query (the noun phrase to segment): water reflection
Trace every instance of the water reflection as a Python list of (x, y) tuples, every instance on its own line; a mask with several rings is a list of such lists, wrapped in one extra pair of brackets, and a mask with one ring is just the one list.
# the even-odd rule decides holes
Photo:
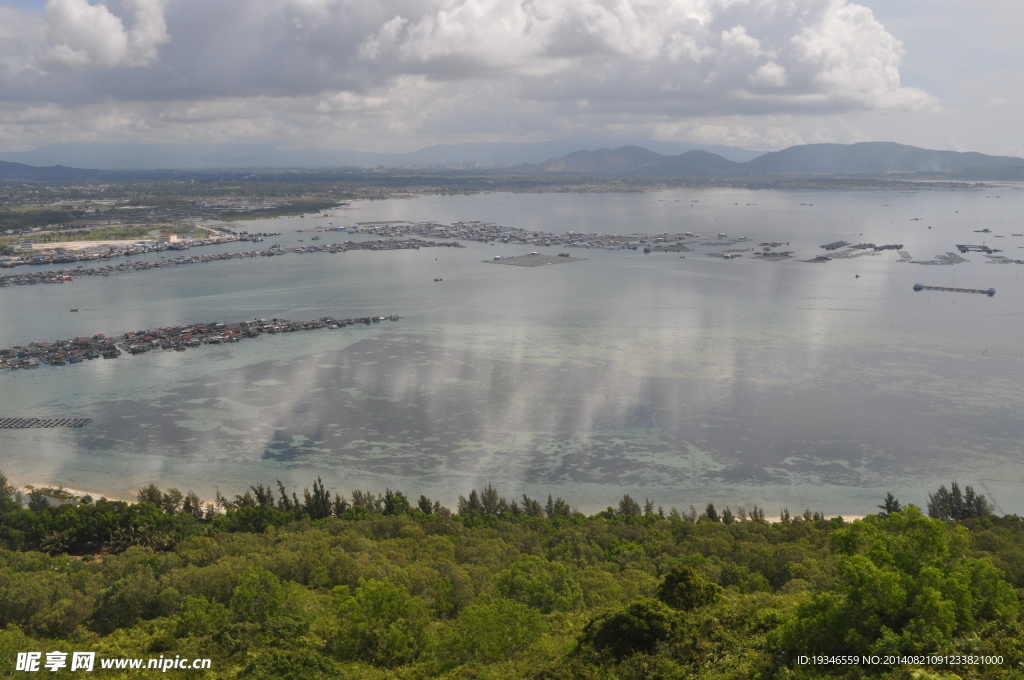
[[(286, 258), (256, 275), (242, 263), (220, 263), (186, 273), (154, 272), (148, 286), (120, 286), (108, 304), (75, 320), (96, 332), (224, 317), (278, 316), (307, 319), (321, 314), (400, 313), (399, 324), (262, 339), (227, 348), (160, 354), (70, 368), (0, 376), (3, 410), (95, 418), (82, 432), (4, 432), (2, 466), (8, 474), (126, 493), (152, 480), (212, 494), (216, 486), (228, 493), (276, 479), (302, 487), (319, 475), (334, 489), (397, 487), (450, 502), (474, 486), (493, 482), (504, 494), (562, 495), (589, 511), (615, 502), (624, 491), (668, 506), (717, 503), (820, 508), (840, 512), (870, 511), (888, 489), (910, 502), (924, 502), (924, 491), (955, 477), (969, 481), (1007, 512), (1021, 510), (1015, 490), (1022, 468), (1020, 307), (1014, 269), (976, 262), (952, 268), (906, 266), (890, 255), (817, 265), (587, 251), (588, 261), (534, 270), (485, 264), (495, 248), (475, 244), (463, 251), (370, 253)], [(708, 232), (723, 222), (754, 237), (783, 234), (806, 250), (856, 229), (864, 231), (887, 209), (907, 219), (869, 240), (905, 242), (923, 257), (946, 247), (906, 216), (923, 213), (952, 234), (959, 228), (946, 214), (955, 196), (890, 198), (847, 218), (842, 211), (866, 199), (845, 194), (815, 194), (813, 211), (796, 208), (800, 195), (757, 192), (758, 207), (731, 206), (732, 194), (711, 192), (686, 214)], [(525, 198), (504, 223), (521, 227), (553, 205), (562, 207), (546, 219), (623, 233), (626, 212), (653, 232), (678, 229), (679, 211), (648, 195)], [(419, 209), (416, 219), (499, 219), (486, 210), (508, 209), (508, 198), (426, 199), (367, 206), (360, 219), (400, 219)], [(46, 316), (68, 305), (45, 291), (5, 291), (0, 317), (34, 312), (31, 332), (68, 337), (65, 321)], [(997, 298), (914, 296), (913, 281), (951, 278), (999, 288)], [(74, 296), (108, 291), (100, 281), (84, 283)]]

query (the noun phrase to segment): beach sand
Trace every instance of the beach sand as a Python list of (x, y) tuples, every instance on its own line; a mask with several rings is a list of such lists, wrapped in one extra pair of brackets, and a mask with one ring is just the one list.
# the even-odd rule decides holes
[(49, 489), (60, 490), (78, 498), (81, 498), (88, 495), (95, 500), (104, 497), (110, 500), (117, 500), (135, 503), (136, 501), (135, 497), (130, 498), (121, 496), (107, 494), (96, 491), (89, 491), (70, 488), (59, 484), (55, 484), (44, 482), (33, 481), (22, 484), (15, 490), (27, 496), (30, 491), (37, 489)]
[(72, 241), (57, 243), (37, 243), (33, 244), (33, 251), (37, 251), (52, 250), (58, 248), (69, 251), (75, 251), (84, 250), (91, 247), (121, 245), (137, 243), (144, 243), (151, 244), (157, 242), (152, 239), (136, 239), (134, 240), (110, 240), (88, 241)]

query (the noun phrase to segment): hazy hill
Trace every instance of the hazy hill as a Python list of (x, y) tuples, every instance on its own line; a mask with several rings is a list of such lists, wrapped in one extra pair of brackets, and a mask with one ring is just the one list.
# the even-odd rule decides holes
[(37, 167), (20, 163), (0, 161), (0, 180), (15, 180), (19, 179), (30, 180), (70, 180), (97, 176), (97, 171), (66, 167), (59, 165), (48, 167)]
[(680, 155), (663, 157), (658, 163), (646, 169), (646, 174), (663, 174), (669, 176), (696, 176), (715, 177), (728, 176), (734, 173), (736, 167), (742, 164), (728, 160), (716, 154), (699, 150), (694, 150)]
[(689, 151), (683, 154), (666, 156), (635, 147), (578, 152), (535, 166), (536, 170), (547, 172), (618, 174), (672, 177), (749, 177), (784, 174), (842, 174), (875, 175), (894, 173), (917, 174), (938, 174), (991, 179), (1020, 179), (1024, 173), (1024, 159), (967, 152), (938, 151), (887, 142), (869, 142), (848, 145), (836, 144), (802, 145), (764, 154), (746, 162), (735, 162), (705, 151)]
[(373, 166), (396, 167), (469, 167), (475, 165), (503, 167), (540, 163), (582, 149), (604, 146), (641, 146), (660, 154), (679, 154), (695, 149), (703, 149), (734, 161), (747, 161), (764, 153), (720, 145), (699, 145), (643, 139), (576, 138), (541, 142), (507, 142), (436, 145), (410, 152), (394, 153), (316, 148), (285, 149), (267, 145), (231, 143), (224, 144), (56, 143), (28, 151), (0, 153), (0, 160), (39, 166), (62, 164), (68, 166), (120, 170), (218, 169), (232, 168), (320, 168)]
[[(523, 163), (511, 169), (515, 172), (553, 174), (591, 174), (617, 176), (664, 177), (748, 178), (787, 175), (849, 175), (872, 176), (899, 174), (911, 177), (980, 180), (1024, 180), (1024, 159), (967, 152), (939, 151), (887, 142), (869, 142), (848, 145), (836, 144), (801, 145), (739, 161), (705, 150), (689, 149), (677, 154), (663, 154), (638, 145), (568, 151), (556, 159), (538, 163)], [(56, 158), (81, 157), (79, 167), (106, 168), (149, 168), (158, 174), (170, 169), (257, 168), (322, 168), (371, 165), (389, 167), (450, 167), (459, 165), (457, 158), (469, 157), (499, 159), (535, 157), (541, 152), (569, 144), (564, 141), (556, 143), (498, 144), (473, 144), (432, 147), (408, 154), (375, 154), (316, 149), (284, 150), (242, 145), (216, 145), (199, 150), (185, 145), (54, 145), (31, 152), (3, 155), (34, 158), (40, 167), (25, 163), (0, 161), (0, 179), (59, 180), (85, 179), (111, 173), (106, 170), (86, 170), (53, 163)], [(753, 153), (732, 149), (738, 158)]]
[(586, 150), (575, 151), (559, 159), (545, 163), (543, 169), (550, 172), (623, 173), (630, 173), (656, 166), (667, 157), (638, 146), (624, 146), (614, 150), (603, 148), (592, 151)]
[(776, 152), (767, 153), (742, 165), (749, 174), (778, 173), (926, 173), (946, 173), (963, 171), (976, 168), (1024, 168), (1024, 159), (1011, 157), (985, 155), (980, 153), (927, 150), (917, 147), (886, 142), (866, 142), (848, 145), (834, 144), (819, 144), (796, 146)]

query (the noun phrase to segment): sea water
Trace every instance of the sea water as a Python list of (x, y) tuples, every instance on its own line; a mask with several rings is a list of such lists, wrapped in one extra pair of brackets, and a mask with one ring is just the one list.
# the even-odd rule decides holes
[[(94, 418), (85, 429), (0, 430), (0, 469), (17, 482), (44, 482), (128, 497), (148, 483), (229, 495), (278, 480), (300, 491), (319, 476), (334, 491), (398, 489), (453, 505), (457, 497), (491, 482), (504, 496), (561, 496), (587, 513), (615, 504), (624, 493), (665, 506), (764, 506), (771, 515), (783, 507), (856, 515), (871, 512), (889, 490), (905, 503), (925, 504), (928, 491), (954, 479), (985, 494), (1002, 513), (1024, 511), (1019, 489), (1024, 471), (1022, 296), (1018, 264), (996, 265), (975, 252), (957, 266), (910, 265), (893, 250), (820, 264), (806, 263), (828, 242), (900, 244), (918, 261), (955, 249), (954, 244), (985, 244), (1020, 258), (1023, 191), (1005, 186), (955, 191), (770, 191), (695, 189), (624, 193), (499, 193), (359, 202), (318, 215), (230, 225), (283, 234), (262, 244), (234, 243), (191, 251), (201, 253), (311, 244), (312, 229), (386, 220), (481, 221), (546, 232), (727, 234), (748, 237), (744, 247), (775, 240), (796, 255), (782, 262), (707, 257), (722, 248), (696, 246), (691, 254), (572, 248), (587, 261), (535, 268), (495, 265), (494, 256), (521, 255), (535, 247), (466, 242), (464, 248), (316, 253), (217, 262), (77, 279), (68, 284), (0, 288), (0, 344), (20, 343), (200, 322), (399, 314), (398, 322), (263, 337), (234, 344), (0, 373), (0, 416)], [(995, 296), (912, 290), (916, 284), (997, 289)], [(324, 232), (318, 245), (355, 238), (345, 233)]]

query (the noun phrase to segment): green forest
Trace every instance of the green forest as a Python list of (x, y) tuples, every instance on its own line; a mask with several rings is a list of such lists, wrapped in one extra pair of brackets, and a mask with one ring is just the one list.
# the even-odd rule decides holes
[[(888, 495), (865, 519), (850, 522), (807, 511), (766, 522), (763, 508), (666, 510), (626, 495), (606, 510), (587, 517), (561, 498), (506, 500), (492, 485), (463, 496), (453, 511), (421, 495), (415, 502), (400, 491), (332, 493), (319, 479), (302, 491), (260, 485), (204, 505), (195, 494), (148, 485), (133, 503), (70, 496), (36, 489), (23, 499), (0, 473), (0, 677), (31, 677), (14, 669), (18, 654), (96, 652), (96, 658), (211, 659), (209, 670), (169, 670), (170, 676), (188, 678), (611, 679), (708, 678), (1024, 678), (1021, 596), (1024, 592), (1024, 519), (995, 515), (985, 498), (955, 484), (929, 495), (926, 511)], [(151, 677), (155, 671), (99, 670), (103, 678)], [(79, 677), (82, 671), (41, 669), (49, 677)]]

